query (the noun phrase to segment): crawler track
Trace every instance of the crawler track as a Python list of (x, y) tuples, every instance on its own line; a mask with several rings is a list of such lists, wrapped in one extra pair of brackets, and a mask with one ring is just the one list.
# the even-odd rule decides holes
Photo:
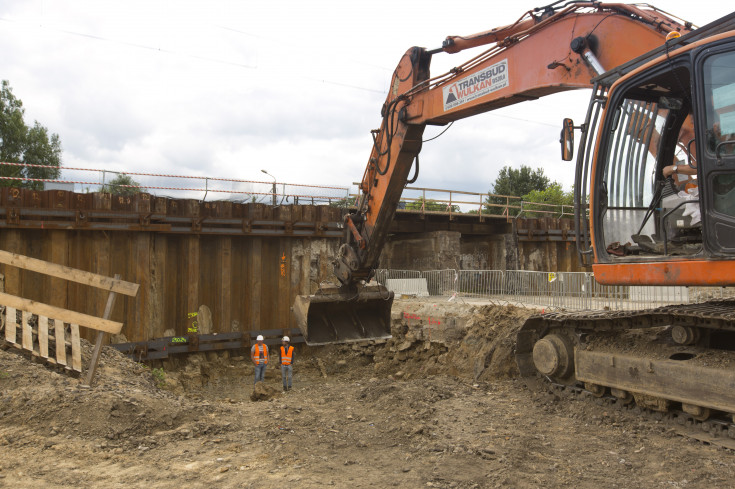
[(655, 411), (637, 406), (633, 403), (625, 403), (613, 396), (608, 395), (598, 398), (594, 393), (587, 391), (580, 385), (564, 385), (552, 381), (549, 385), (553, 392), (561, 398), (576, 399), (623, 411), (633, 411), (647, 419), (664, 424), (669, 429), (680, 436), (723, 448), (728, 450), (735, 451), (735, 423), (731, 422), (728, 418), (721, 415), (713, 417), (705, 421), (698, 421), (688, 414), (679, 410), (674, 410), (664, 413)]
[(633, 311), (587, 311), (554, 313), (532, 316), (524, 325), (518, 336), (531, 331), (538, 332), (555, 328), (571, 329), (588, 332), (619, 331), (630, 329), (640, 329), (664, 326), (685, 322), (691, 326), (715, 330), (735, 331), (735, 300), (729, 299), (723, 299), (694, 304), (662, 306), (658, 308)]
[(657, 418), (670, 420), (678, 434), (735, 450), (735, 396), (732, 392), (735, 385), (735, 300), (717, 300), (698, 304), (676, 305), (637, 311), (594, 311), (537, 315), (530, 317), (518, 333), (515, 358), (523, 376), (542, 374), (558, 386), (564, 386), (568, 389), (583, 389), (601, 399), (627, 406), (635, 406), (643, 412), (652, 412)]

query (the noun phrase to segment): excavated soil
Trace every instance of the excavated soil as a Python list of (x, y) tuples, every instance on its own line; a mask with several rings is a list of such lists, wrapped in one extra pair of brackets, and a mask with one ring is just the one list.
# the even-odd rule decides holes
[[(653, 487), (731, 488), (735, 479), (735, 453), (677, 436), (669, 425), (638, 416), (631, 410), (619, 410), (575, 398), (559, 397), (538, 381), (519, 378), (512, 356), (514, 334), (532, 311), (508, 306), (396, 301), (394, 308), (394, 338), (383, 344), (308, 348), (297, 344), (293, 390), (281, 393), (279, 372), (269, 366), (265, 382), (253, 396), (253, 369), (246, 357), (226, 354), (196, 354), (148, 367), (134, 362), (105, 347), (94, 386), (86, 389), (79, 379), (37, 363), (13, 349), (0, 352), (0, 488), (278, 488), (367, 487), (448, 488), (608, 488)], [(85, 366), (91, 346), (85, 344)]]

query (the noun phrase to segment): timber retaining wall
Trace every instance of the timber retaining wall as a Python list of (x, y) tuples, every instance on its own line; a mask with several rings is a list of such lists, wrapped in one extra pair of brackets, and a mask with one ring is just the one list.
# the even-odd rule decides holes
[[(164, 336), (164, 331), (173, 330), (175, 335), (184, 335), (191, 329), (200, 306), (206, 305), (212, 313), (212, 333), (295, 327), (290, 309), (296, 295), (312, 293), (331, 273), (331, 263), (343, 234), (340, 225), (343, 210), (334, 207), (302, 205), (274, 207), (264, 205), (157, 198), (146, 194), (125, 197), (106, 194), (79, 194), (63, 191), (35, 191), (3, 188), (0, 192), (0, 227), (0, 249), (108, 276), (118, 273), (127, 281), (139, 283), (141, 287), (137, 298), (119, 297), (111, 319), (124, 322), (123, 333), (129, 341), (144, 341)], [(9, 266), (0, 266), (6, 293), (85, 313), (100, 315), (104, 309), (107, 293)]]

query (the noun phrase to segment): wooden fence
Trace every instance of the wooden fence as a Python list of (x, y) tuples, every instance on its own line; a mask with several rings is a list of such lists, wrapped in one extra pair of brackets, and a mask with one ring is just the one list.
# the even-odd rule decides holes
[(140, 285), (120, 280), (119, 274), (112, 278), (0, 250), (0, 263), (109, 291), (108, 302), (102, 318), (57, 307), (1, 292), (0, 303), (4, 310), (0, 318), (0, 329), (4, 329), (4, 339), (7, 344), (25, 350), (49, 363), (59, 365), (76, 372), (82, 372), (82, 360), (79, 327), (85, 327), (98, 331), (98, 338), (89, 367), (87, 384), (91, 383), (99, 356), (104, 333), (117, 334), (122, 330), (123, 323), (109, 320), (117, 293), (135, 297)]

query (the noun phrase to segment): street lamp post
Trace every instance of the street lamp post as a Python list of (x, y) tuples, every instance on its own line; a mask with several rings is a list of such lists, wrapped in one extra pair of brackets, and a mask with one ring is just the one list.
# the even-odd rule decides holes
[(275, 208), (277, 200), (276, 194), (277, 190), (276, 185), (277, 185), (275, 177), (267, 172), (266, 170), (262, 169), (261, 172), (269, 176), (274, 179), (274, 181), (272, 185), (272, 204)]

